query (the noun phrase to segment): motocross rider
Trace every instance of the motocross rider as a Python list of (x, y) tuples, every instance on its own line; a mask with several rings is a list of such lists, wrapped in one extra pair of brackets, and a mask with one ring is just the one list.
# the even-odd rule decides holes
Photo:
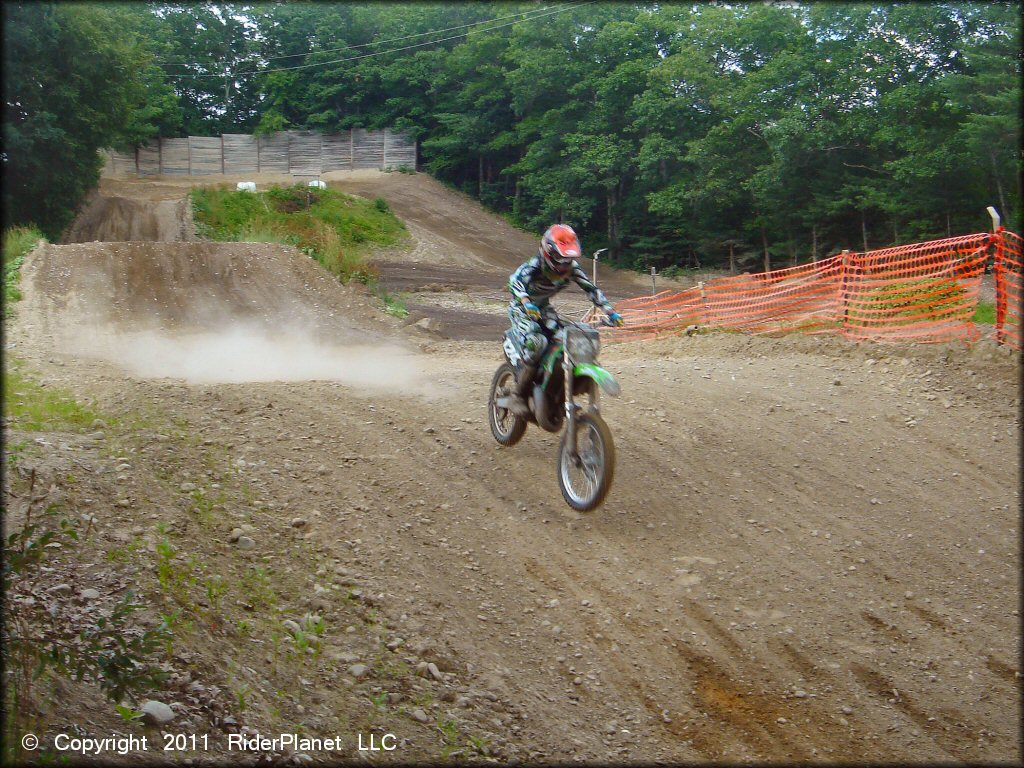
[(548, 342), (541, 323), (558, 323), (558, 315), (548, 301), (567, 286), (571, 278), (586, 292), (593, 303), (604, 311), (613, 325), (623, 326), (623, 320), (608, 301), (605, 295), (586, 275), (576, 260), (582, 253), (579, 239), (573, 229), (567, 225), (555, 224), (548, 228), (542, 237), (538, 254), (523, 264), (509, 277), (508, 288), (512, 295), (508, 313), (512, 328), (513, 340), (522, 358), (517, 370), (515, 391), (510, 395), (509, 409), (521, 416), (529, 414), (526, 396)]

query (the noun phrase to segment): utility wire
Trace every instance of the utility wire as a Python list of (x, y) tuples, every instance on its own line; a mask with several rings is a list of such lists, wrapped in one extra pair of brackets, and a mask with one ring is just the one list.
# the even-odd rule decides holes
[[(383, 40), (378, 40), (361, 44), (346, 45), (334, 48), (311, 50), (289, 54), (283, 54), (274, 56), (260, 57), (267, 61), (305, 56), (315, 53), (329, 53), (342, 50), (363, 48), (378, 45), (387, 44), (429, 35), (440, 34), (458, 29), (496, 22), (544, 11), (557, 7), (550, 5), (504, 16), (492, 18), (442, 29), (436, 30)], [(193, 63), (175, 62), (157, 62), (162, 66), (193, 66)], [(561, 9), (566, 10), (568, 6)]]
[[(554, 11), (550, 11), (485, 29), (472, 30), (458, 35), (397, 48), (334, 60), (292, 66), (232, 73), (231, 77), (238, 77), (296, 70), (341, 63), (393, 53), (445, 42), (465, 37), (474, 32), (484, 32), (493, 31), (519, 23), (557, 14), (573, 9), (592, 4), (598, 0), (589, 0), (585, 2), (577, 3)], [(181, 73), (183, 74), (167, 74), (166, 77), (185, 77), (222, 78), (226, 77), (228, 73), (208, 74), (203, 74)]]

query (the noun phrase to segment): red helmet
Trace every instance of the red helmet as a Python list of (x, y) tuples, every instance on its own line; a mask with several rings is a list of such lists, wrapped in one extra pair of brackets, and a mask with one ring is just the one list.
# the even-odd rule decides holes
[(573, 261), (581, 256), (582, 251), (580, 241), (572, 228), (566, 225), (557, 224), (548, 228), (542, 237), (540, 250), (543, 261), (553, 271), (560, 274), (564, 274), (570, 270)]

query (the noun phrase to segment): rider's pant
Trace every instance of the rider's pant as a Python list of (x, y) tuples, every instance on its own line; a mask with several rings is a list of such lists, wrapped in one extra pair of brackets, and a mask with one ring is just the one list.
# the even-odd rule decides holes
[[(536, 365), (543, 355), (547, 344), (547, 338), (542, 329), (542, 325), (528, 316), (520, 302), (512, 301), (509, 306), (508, 313), (513, 333), (513, 340), (525, 364), (530, 365)], [(547, 305), (542, 308), (542, 322), (546, 325), (557, 324), (558, 316), (552, 305)]]

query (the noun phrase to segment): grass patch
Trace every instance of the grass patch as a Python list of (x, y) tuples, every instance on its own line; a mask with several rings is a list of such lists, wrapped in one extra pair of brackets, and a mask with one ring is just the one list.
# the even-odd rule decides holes
[(996, 308), (994, 303), (979, 301), (972, 321), (980, 324), (995, 325), (996, 321)]
[[(66, 393), (43, 386), (21, 372), (16, 363), (9, 362), (4, 365), (3, 386), (3, 414), (16, 428), (26, 431), (83, 431), (90, 428), (94, 421), (101, 417), (94, 410), (77, 402)], [(111, 422), (109, 417), (104, 421)]]
[(45, 239), (42, 233), (33, 226), (19, 226), (10, 228), (3, 233), (2, 248), (2, 258), (4, 281), (4, 317), (11, 317), (13, 313), (12, 303), (18, 301), (22, 298), (19, 286), (20, 278), (20, 270), (25, 257), (32, 249), (40, 239)]
[(953, 278), (924, 278), (920, 279), (889, 282), (851, 296), (848, 306), (848, 317), (850, 321), (879, 325), (907, 325), (939, 318), (954, 318), (965, 308), (966, 290)]
[(191, 196), (198, 231), (202, 236), (221, 241), (275, 242), (294, 246), (304, 251), (344, 283), (354, 278), (368, 284), (376, 276), (366, 258), (372, 248), (394, 246), (406, 236), (405, 225), (394, 216), (385, 200), (369, 201), (328, 188), (318, 189), (295, 185), (286, 187), (273, 186), (257, 194), (210, 187), (193, 189)]
[(380, 299), (384, 306), (385, 313), (398, 318), (403, 319), (407, 317), (409, 313), (404, 300), (398, 296), (389, 294), (382, 286), (376, 284), (374, 290), (374, 294)]

